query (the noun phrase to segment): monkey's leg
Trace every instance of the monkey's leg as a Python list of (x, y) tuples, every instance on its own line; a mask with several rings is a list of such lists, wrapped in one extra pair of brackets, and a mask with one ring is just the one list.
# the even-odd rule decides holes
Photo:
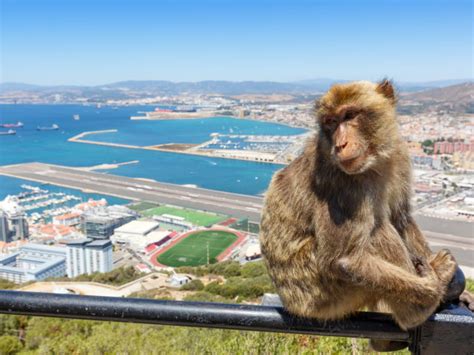
[[(345, 275), (356, 285), (366, 287), (373, 297), (385, 303), (392, 312), (395, 319), (400, 326), (405, 329), (414, 327), (422, 323), (435, 311), (444, 295), (446, 287), (433, 272), (429, 272), (426, 276), (420, 277), (408, 271), (401, 267), (388, 262), (376, 255), (369, 254), (358, 258), (345, 257), (340, 260), (339, 264)], [(450, 269), (453, 275), (457, 264), (451, 254), (447, 253), (440, 256), (443, 260), (443, 265), (446, 269)], [(404, 260), (409, 264), (410, 260)]]

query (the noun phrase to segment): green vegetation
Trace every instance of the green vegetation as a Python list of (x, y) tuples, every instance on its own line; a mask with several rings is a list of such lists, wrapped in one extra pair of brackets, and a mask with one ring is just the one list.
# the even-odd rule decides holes
[[(300, 335), (236, 331), (227, 330), (145, 325), (125, 323), (103, 322), (34, 317), (29, 319), (24, 332), (24, 344), (18, 340), (18, 336), (0, 334), (0, 354), (7, 354), (19, 353), (24, 354), (138, 354), (264, 354), (337, 354), (366, 353), (368, 349), (367, 341), (346, 338), (324, 337)], [(409, 354), (405, 351), (398, 354)]]
[(18, 285), (12, 282), (5, 279), (0, 278), (0, 289), (6, 290), (7, 289), (13, 289), (17, 287)]
[(224, 261), (224, 262), (196, 267), (189, 267), (185, 266), (177, 268), (176, 271), (180, 273), (189, 274), (201, 277), (209, 274), (214, 275), (220, 275), (226, 278), (237, 276), (242, 276), (245, 278), (256, 277), (260, 276), (267, 275), (267, 271), (265, 266), (262, 261), (252, 262), (247, 263), (242, 266), (238, 262), (234, 261)]
[(83, 274), (71, 279), (66, 277), (58, 278), (52, 278), (47, 280), (54, 281), (73, 281), (92, 282), (96, 282), (110, 285), (119, 286), (135, 280), (139, 278), (144, 276), (144, 274), (140, 273), (134, 267), (130, 266), (128, 267), (124, 267), (118, 268), (106, 273), (101, 273), (97, 272), (92, 274)]
[(186, 221), (198, 226), (209, 226), (220, 222), (226, 219), (227, 217), (223, 215), (213, 214), (213, 213), (194, 210), (163, 205), (162, 206), (151, 208), (141, 212), (143, 215), (149, 217), (156, 215), (170, 214), (176, 216), (184, 218)]
[(139, 212), (153, 208), (158, 206), (157, 204), (146, 202), (140, 202), (129, 205), (128, 207), (133, 210)]
[(180, 289), (184, 291), (200, 291), (204, 289), (204, 285), (201, 280), (197, 279), (194, 279), (188, 283), (183, 285)]
[(421, 143), (421, 145), (423, 149), (424, 153), (428, 154), (432, 154), (433, 152), (434, 146), (434, 142), (432, 140), (428, 139)]
[(474, 293), (474, 280), (472, 279), (466, 279), (466, 285), (465, 289), (469, 291)]
[(218, 264), (195, 267), (182, 267), (177, 269), (179, 272), (201, 276), (212, 274), (224, 276), (227, 280), (223, 283), (214, 281), (206, 285), (203, 289), (205, 293), (221, 297), (232, 302), (250, 301), (254, 300), (266, 293), (276, 292), (270, 278), (267, 273), (266, 268), (263, 262), (253, 262), (240, 266), (238, 262), (232, 261), (227, 261)]
[(158, 256), (157, 261), (161, 264), (174, 267), (185, 266), (195, 266), (207, 264), (207, 246), (209, 246), (209, 262), (213, 264), (216, 260), (216, 257), (232, 244), (238, 238), (235, 234), (223, 231), (201, 231), (199, 232), (195, 232), (179, 242), (168, 250)]

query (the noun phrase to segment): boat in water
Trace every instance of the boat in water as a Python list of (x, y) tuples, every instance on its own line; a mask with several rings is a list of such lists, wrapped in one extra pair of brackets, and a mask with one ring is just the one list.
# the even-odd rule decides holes
[(47, 127), (49, 126), (37, 126), (37, 130), (39, 131), (43, 131), (58, 130), (59, 128), (60, 127), (56, 124), (52, 124), (54, 125)]
[(15, 135), (16, 133), (16, 131), (11, 129), (10, 130), (2, 132), (0, 132), (0, 135)]
[(0, 124), (0, 127), (7, 128), (21, 128), (25, 125), (21, 122), (19, 121), (16, 123), (10, 123)]
[(73, 117), (73, 119), (77, 121), (81, 119), (80, 118), (79, 114), (74, 114)]

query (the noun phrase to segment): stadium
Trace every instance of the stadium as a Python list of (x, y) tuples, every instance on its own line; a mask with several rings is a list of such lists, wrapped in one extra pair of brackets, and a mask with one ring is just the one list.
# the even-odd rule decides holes
[(189, 266), (199, 266), (224, 260), (237, 245), (241, 244), (246, 235), (233, 230), (212, 228), (214, 229), (209, 229), (195, 230), (184, 234), (174, 240), (168, 245), (153, 255), (150, 261), (157, 266), (168, 266), (172, 267)]

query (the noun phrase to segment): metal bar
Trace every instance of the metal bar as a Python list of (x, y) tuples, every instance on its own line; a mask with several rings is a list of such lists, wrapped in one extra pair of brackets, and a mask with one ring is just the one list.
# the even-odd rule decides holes
[(381, 339), (399, 341), (409, 341), (409, 333), (400, 329), (391, 319), (388, 315), (366, 312), (360, 312), (349, 318), (341, 321), (320, 321), (297, 318), (290, 315), (281, 307), (277, 307), (199, 302), (164, 301), (143, 299), (69, 295), (43, 293), (0, 290), (0, 313), (25, 315), (84, 319), (106, 321), (112, 321), (212, 328), (234, 329), (241, 330), (306, 334)]

